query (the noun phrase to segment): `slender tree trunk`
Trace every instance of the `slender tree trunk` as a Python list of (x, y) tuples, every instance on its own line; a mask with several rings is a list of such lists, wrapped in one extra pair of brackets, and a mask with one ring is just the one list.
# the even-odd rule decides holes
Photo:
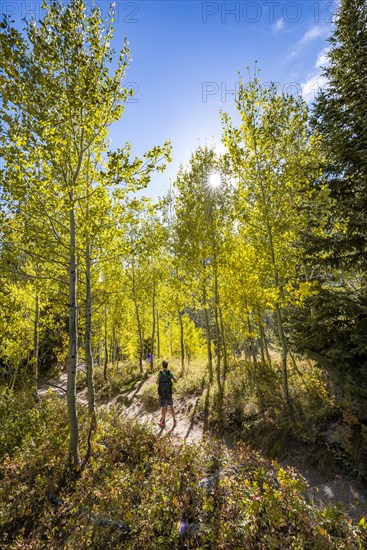
[[(279, 338), (281, 346), (282, 352), (282, 371), (283, 385), (284, 397), (287, 404), (289, 404), (288, 372), (287, 369), (287, 349), (285, 337), (283, 328), (283, 324), (280, 305), (279, 302), (276, 306), (276, 312)], [(275, 254), (273, 242), (272, 231), (268, 221), (268, 232), (271, 255), (272, 262), (274, 271), (274, 278), (275, 286), (281, 293), (282, 289), (279, 280), (278, 270), (276, 264), (275, 258)]]
[(173, 356), (173, 334), (172, 327), (172, 323), (171, 321), (170, 328), (170, 354), (172, 358)]
[(157, 358), (159, 358), (161, 357), (160, 344), (160, 334), (159, 317), (159, 313), (157, 309), (156, 315), (157, 333)]
[(278, 303), (276, 306), (276, 311), (278, 328), (278, 332), (281, 345), (282, 353), (282, 372), (283, 386), (284, 396), (287, 404), (291, 403), (290, 402), (289, 397), (288, 382), (287, 359), (287, 347), (283, 327), (283, 325), (280, 305)]
[(152, 326), (151, 349), (151, 362), (150, 366), (152, 371), (153, 371), (154, 364), (155, 342), (155, 331), (156, 321), (155, 310), (156, 292), (156, 288), (155, 279), (153, 279), (153, 285), (152, 306), (152, 317), (153, 321)]
[(121, 342), (119, 338), (117, 339), (116, 340), (116, 349), (115, 347), (116, 353), (116, 372), (118, 375), (119, 371), (119, 364), (121, 357), (120, 353), (121, 347)]
[(86, 274), (86, 296), (85, 319), (85, 354), (87, 377), (88, 399), (88, 413), (95, 418), (95, 400), (94, 375), (94, 370), (92, 349), (91, 340), (92, 303), (91, 278), (91, 257), (90, 244), (87, 243), (85, 252)]
[(178, 311), (178, 315), (180, 327), (180, 340), (181, 360), (181, 364), (182, 374), (184, 374), (184, 364), (185, 356), (184, 337), (184, 329), (183, 324), (182, 315), (180, 311)]
[(107, 372), (109, 356), (108, 349), (108, 340), (107, 319), (107, 304), (105, 301), (104, 314), (104, 346), (105, 350), (104, 357), (104, 380), (107, 381)]
[(39, 295), (37, 290), (35, 298), (35, 307), (34, 330), (34, 346), (33, 369), (33, 373), (34, 385), (36, 394), (37, 394), (38, 386), (39, 359), (39, 300)]
[(110, 361), (113, 368), (115, 365), (115, 358), (114, 360), (115, 345), (113, 339), (113, 330), (112, 328), (112, 332), (110, 344)]
[(143, 372), (143, 350), (144, 344), (143, 339), (142, 328), (141, 324), (138, 304), (135, 292), (136, 292), (135, 285), (135, 265), (133, 259), (132, 266), (132, 279), (133, 287), (132, 285), (133, 298), (135, 309), (137, 325), (138, 336), (139, 342), (139, 368), (141, 375)]
[(260, 319), (259, 323), (260, 335), (260, 340), (262, 343), (262, 358), (264, 353), (265, 357), (265, 362), (263, 358), (263, 360), (266, 364), (266, 362), (270, 365), (272, 365), (271, 359), (268, 348), (265, 331), (263, 325), (261, 316), (259, 314), (259, 319)]
[(264, 346), (267, 359), (269, 365), (270, 365), (271, 367), (272, 363), (271, 357), (269, 352), (268, 343), (266, 338), (265, 331), (264, 332)]
[(250, 313), (248, 313), (248, 329), (250, 337), (251, 347), (252, 356), (254, 368), (254, 377), (257, 396), (260, 410), (262, 410), (262, 401), (259, 387), (258, 372), (257, 359), (255, 349), (255, 344), (254, 339), (252, 335), (252, 330), (250, 318)]
[(262, 337), (260, 325), (259, 324), (260, 340), (260, 346), (261, 360), (263, 364), (266, 364), (265, 351), (264, 346), (264, 342)]
[(115, 366), (116, 352), (116, 346), (115, 331), (115, 327), (113, 324), (112, 329), (112, 336), (111, 347), (111, 351), (110, 355), (113, 368)]
[[(69, 462), (75, 468), (79, 463), (79, 448), (78, 444), (79, 438), (79, 429), (76, 402), (76, 379), (78, 356), (78, 336), (77, 323), (78, 319), (77, 300), (77, 273), (76, 250), (76, 232), (75, 209), (73, 205), (70, 210), (70, 248), (69, 271), (69, 348), (68, 363), (69, 361), (67, 388), (67, 400), (69, 423), (70, 436), (69, 443)], [(73, 202), (73, 195), (70, 200)]]
[[(222, 311), (221, 307), (218, 308), (219, 314), (220, 325), (222, 341), (223, 353), (223, 392), (227, 376), (228, 366), (227, 346), (226, 344), (224, 327)], [(218, 302), (219, 300), (219, 292), (218, 294)]]
[(218, 308), (219, 310), (218, 291), (218, 280), (216, 271), (215, 267), (214, 276), (214, 284), (215, 306), (214, 310), (215, 316), (216, 338), (216, 373), (218, 389), (221, 400), (222, 402), (223, 396), (223, 388), (221, 378), (221, 337), (219, 317)]
[[(304, 269), (305, 273), (305, 278), (308, 283), (311, 281), (311, 277), (310, 268), (307, 266), (306, 265)], [(316, 313), (316, 309), (314, 305), (311, 305), (310, 308), (310, 313), (311, 317), (315, 317)]]
[(261, 360), (264, 365), (266, 364), (266, 355), (265, 348), (264, 333), (261, 314), (257, 310), (257, 316), (256, 314), (259, 330), (260, 350), (261, 356)]
[(99, 339), (98, 343), (97, 358), (98, 369), (99, 367), (100, 369), (101, 363), (101, 343)]
[(19, 368), (19, 364), (18, 361), (14, 369), (12, 369), (13, 371), (10, 379), (9, 386), (9, 390), (12, 391), (13, 391), (17, 377)]
[(136, 314), (137, 326), (139, 342), (139, 365), (140, 373), (143, 373), (143, 339), (141, 323), (140, 318), (138, 305), (136, 299), (134, 299), (135, 310)]
[(212, 352), (211, 341), (210, 328), (209, 315), (207, 305), (206, 286), (204, 283), (203, 288), (203, 298), (204, 314), (206, 330), (207, 352), (208, 361), (209, 379), (209, 384), (212, 384), (213, 380), (213, 363)]

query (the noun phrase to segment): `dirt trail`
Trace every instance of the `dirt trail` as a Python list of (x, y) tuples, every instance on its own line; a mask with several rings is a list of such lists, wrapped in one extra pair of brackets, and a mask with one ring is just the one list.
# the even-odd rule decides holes
[[(38, 395), (40, 398), (45, 397), (50, 390), (54, 392), (61, 397), (66, 397), (67, 385), (67, 373), (63, 372), (58, 379), (51, 379), (39, 382)], [(77, 402), (84, 405), (88, 405), (87, 394), (87, 389), (86, 387), (82, 390), (77, 392)]]
[[(195, 398), (174, 399), (174, 406), (177, 423), (177, 427), (173, 428), (173, 421), (168, 410), (166, 417), (166, 427), (163, 429), (159, 427), (158, 423), (160, 419), (160, 410), (158, 409), (152, 412), (148, 412), (141, 400), (141, 396), (147, 386), (155, 383), (157, 374), (153, 374), (142, 383), (138, 384), (137, 388), (125, 395), (124, 413), (127, 417), (136, 419), (136, 420), (145, 424), (149, 424), (152, 428), (160, 437), (164, 437), (168, 434), (173, 434), (178, 438), (190, 442), (199, 441), (203, 436), (204, 429), (202, 423), (194, 423), (195, 417), (195, 406), (199, 402), (199, 397)], [(189, 420), (192, 415), (193, 421)], [(158, 401), (158, 392), (157, 394), (157, 403)]]
[[(134, 389), (124, 394), (118, 395), (106, 402), (97, 406), (109, 408), (116, 406), (121, 408), (121, 416), (132, 418), (141, 423), (148, 424), (157, 435), (162, 438), (172, 435), (180, 442), (198, 442), (204, 435), (204, 422), (197, 419), (195, 412), (198, 403), (199, 397), (173, 399), (177, 422), (177, 426), (173, 429), (173, 422), (168, 411), (164, 430), (158, 424), (160, 417), (159, 409), (152, 412), (147, 411), (142, 400), (143, 391), (156, 380), (156, 374), (153, 374), (146, 379), (138, 383)], [(309, 486), (306, 492), (306, 496), (314, 501), (317, 506), (323, 506), (329, 503), (341, 503), (346, 510), (349, 517), (354, 520), (360, 520), (364, 515), (367, 519), (367, 486), (361, 486), (344, 476), (338, 476), (328, 477), (319, 473), (316, 469), (308, 465), (303, 464), (301, 459), (289, 457), (286, 459), (278, 462), (282, 468), (288, 467), (295, 468), (306, 480)], [(49, 387), (61, 397), (66, 397), (67, 374), (63, 373), (59, 379), (47, 381), (54, 386), (41, 386), (38, 393), (42, 398), (47, 392)], [(80, 404), (87, 405), (86, 387), (77, 393), (77, 399)], [(229, 438), (222, 441), (229, 447), (233, 446)]]

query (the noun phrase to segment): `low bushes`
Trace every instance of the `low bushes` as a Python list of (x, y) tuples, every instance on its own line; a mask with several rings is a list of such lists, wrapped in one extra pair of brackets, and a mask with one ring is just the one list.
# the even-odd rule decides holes
[[(67, 426), (64, 402), (51, 396), (38, 407), (29, 406), (29, 410), (43, 410), (42, 414), (35, 414), (32, 427), (11, 454), (6, 453), (0, 467), (0, 541), (8, 548), (38, 549), (43, 548), (115, 548), (132, 549), (212, 548), (225, 549), (240, 548), (265, 550), (274, 549), (357, 549), (363, 547), (364, 526), (352, 527), (341, 511), (331, 508), (320, 511), (306, 504), (303, 494), (306, 482), (292, 470), (283, 470), (242, 443), (232, 452), (210, 439), (203, 440), (199, 445), (184, 445), (181, 449), (170, 436), (160, 439), (144, 426), (120, 418), (118, 410), (98, 411), (98, 431), (93, 437), (91, 458), (87, 467), (76, 481), (65, 476), (64, 466), (67, 455)], [(81, 433), (86, 435), (88, 424), (84, 412), (80, 410)], [(80, 451), (85, 453), (85, 441)], [(15, 424), (20, 420), (14, 417)]]

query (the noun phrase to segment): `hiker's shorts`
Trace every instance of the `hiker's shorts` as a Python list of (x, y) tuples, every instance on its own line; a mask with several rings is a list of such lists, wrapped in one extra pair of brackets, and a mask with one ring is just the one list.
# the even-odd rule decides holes
[(160, 403), (160, 407), (171, 406), (173, 406), (173, 402), (172, 395), (171, 396), (165, 397), (160, 397), (159, 399)]

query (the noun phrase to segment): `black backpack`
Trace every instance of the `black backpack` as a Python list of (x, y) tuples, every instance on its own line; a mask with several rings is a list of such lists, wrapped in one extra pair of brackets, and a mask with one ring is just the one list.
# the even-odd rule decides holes
[(159, 376), (158, 392), (159, 396), (163, 398), (167, 398), (171, 396), (172, 392), (172, 386), (171, 373), (168, 369), (167, 371), (160, 371)]

